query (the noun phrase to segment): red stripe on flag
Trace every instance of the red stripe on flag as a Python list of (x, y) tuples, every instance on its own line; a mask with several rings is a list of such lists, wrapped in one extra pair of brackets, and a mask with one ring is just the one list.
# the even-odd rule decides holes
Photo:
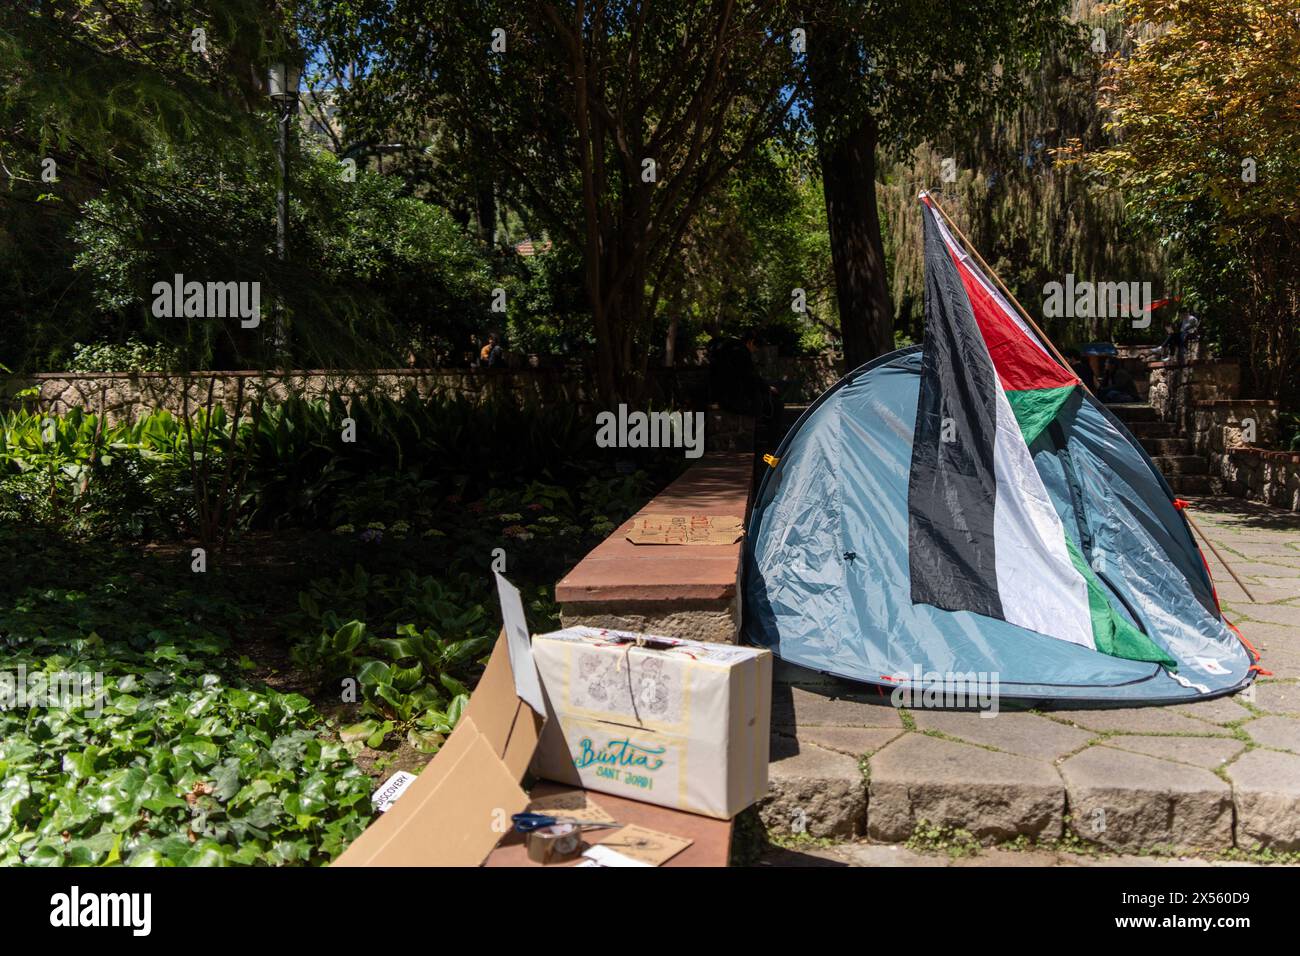
[(1078, 377), (1055, 361), (1030, 339), (994, 298), (984, 284), (952, 250), (948, 248), (971, 303), (974, 315), (1004, 390), (1020, 391), (1059, 387), (1078, 384)]

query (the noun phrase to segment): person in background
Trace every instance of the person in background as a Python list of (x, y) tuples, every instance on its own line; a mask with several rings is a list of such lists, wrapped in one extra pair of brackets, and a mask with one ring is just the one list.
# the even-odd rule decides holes
[(1096, 383), (1091, 364), (1076, 350), (1071, 349), (1065, 352), (1065, 357), (1069, 361), (1071, 370), (1076, 374), (1089, 391), (1093, 391)]
[(1190, 312), (1184, 312), (1179, 330), (1180, 338), (1177, 358), (1182, 363), (1191, 353), (1193, 343), (1199, 340), (1199, 328), (1200, 322), (1199, 318)]
[(1134, 381), (1131, 375), (1118, 360), (1112, 357), (1106, 357), (1102, 371), (1097, 398), (1104, 403), (1135, 403), (1139, 402)]
[(756, 420), (755, 426), (756, 438), (770, 444), (774, 433), (781, 424), (784, 408), (781, 398), (781, 383), (769, 382), (761, 376), (753, 359), (761, 344), (757, 332), (749, 330), (739, 339), (721, 339), (710, 345), (709, 366), (710, 399), (726, 411), (737, 414), (753, 416)]
[(480, 366), (488, 368), (499, 368), (504, 366), (504, 354), (496, 333), (490, 333), (487, 342), (479, 352)]
[(1178, 322), (1174, 320), (1165, 324), (1166, 337), (1162, 343), (1148, 353), (1148, 358), (1155, 361), (1171, 361), (1181, 356), (1184, 344), (1181, 330)]

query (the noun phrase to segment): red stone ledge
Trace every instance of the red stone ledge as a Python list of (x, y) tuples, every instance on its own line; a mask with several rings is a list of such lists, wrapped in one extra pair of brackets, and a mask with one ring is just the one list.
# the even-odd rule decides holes
[(753, 457), (745, 452), (716, 452), (703, 457), (577, 564), (556, 586), (556, 602), (578, 612), (572, 605), (635, 602), (702, 601), (729, 602), (736, 598), (743, 541), (723, 546), (635, 545), (625, 539), (637, 516), (647, 514), (699, 514), (731, 516), (744, 520), (753, 478)]
[(1172, 368), (1214, 366), (1239, 366), (1239, 361), (1235, 359), (1202, 358), (1202, 359), (1185, 360), (1181, 362), (1174, 360), (1166, 360), (1154, 361), (1145, 363), (1148, 368)]
[(1227, 407), (1241, 405), (1251, 405), (1273, 407), (1277, 407), (1281, 405), (1278, 400), (1243, 398), (1231, 398), (1227, 399), (1199, 400), (1192, 403), (1195, 407)]
[(1281, 450), (1272, 450), (1259, 448), (1252, 446), (1244, 446), (1228, 449), (1229, 454), (1258, 458), (1268, 461), (1285, 462), (1300, 464), (1300, 452)]

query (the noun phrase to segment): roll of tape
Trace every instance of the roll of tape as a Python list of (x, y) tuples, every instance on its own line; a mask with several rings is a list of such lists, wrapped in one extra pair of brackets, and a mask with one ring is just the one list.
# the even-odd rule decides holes
[(537, 829), (526, 834), (525, 841), (528, 858), (534, 862), (544, 864), (572, 859), (579, 854), (582, 842), (580, 829), (572, 824), (557, 824)]

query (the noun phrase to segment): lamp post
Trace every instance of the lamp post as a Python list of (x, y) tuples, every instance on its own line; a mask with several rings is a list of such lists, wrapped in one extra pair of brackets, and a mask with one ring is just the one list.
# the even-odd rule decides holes
[[(277, 194), (277, 217), (276, 250), (277, 261), (286, 262), (288, 217), (287, 202), (288, 180), (288, 146), (290, 125), (297, 113), (299, 101), (299, 90), (302, 68), (295, 60), (282, 59), (271, 63), (268, 70), (267, 92), (277, 110), (279, 176)], [(273, 333), (275, 347), (278, 353), (288, 345), (283, 316), (283, 305), (277, 302)]]

